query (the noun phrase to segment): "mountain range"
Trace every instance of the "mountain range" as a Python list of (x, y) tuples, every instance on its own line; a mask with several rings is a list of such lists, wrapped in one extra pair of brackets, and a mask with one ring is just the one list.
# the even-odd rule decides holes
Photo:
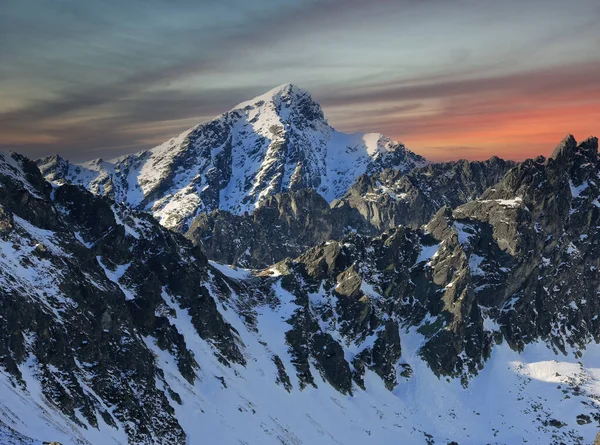
[(579, 142), (568, 135), (548, 158), (433, 163), (379, 134), (341, 134), (332, 129), (308, 91), (286, 84), (194, 128), (153, 149), (107, 162), (99, 160), (77, 165), (55, 155), (34, 162), (16, 153), (0, 154), (0, 442), (10, 444), (40, 444), (45, 440), (71, 444), (355, 444), (591, 444), (600, 427), (600, 165), (596, 137)]

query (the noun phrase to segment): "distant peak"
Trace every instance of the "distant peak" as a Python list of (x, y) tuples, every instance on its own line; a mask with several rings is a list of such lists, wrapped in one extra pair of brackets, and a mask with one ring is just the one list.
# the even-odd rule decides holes
[(592, 162), (596, 162), (597, 158), (598, 150), (598, 138), (591, 136), (585, 140), (580, 143), (577, 149)]
[(50, 162), (60, 162), (65, 161), (67, 160), (60, 155), (58, 154), (53, 154), (41, 158), (36, 162), (45, 162), (43, 163)]
[(252, 108), (261, 107), (266, 104), (271, 104), (277, 114), (293, 120), (301, 127), (310, 122), (318, 122), (327, 126), (327, 123), (320, 105), (315, 101), (307, 90), (291, 83), (285, 83), (274, 88), (261, 95), (249, 100), (243, 102), (234, 107), (232, 111), (245, 109), (249, 107)]
[(552, 154), (550, 158), (557, 160), (562, 157), (572, 155), (577, 149), (577, 142), (572, 134), (568, 134), (568, 135), (564, 137), (562, 141), (557, 145)]
[(284, 83), (270, 90), (270, 92), (274, 93), (279, 92), (290, 92), (293, 90), (298, 90), (307, 91), (290, 83)]
[(68, 160), (57, 154), (53, 154), (39, 159), (35, 161), (39, 168), (48, 170), (49, 169), (64, 169), (68, 168), (69, 162)]
[(581, 157), (585, 158), (587, 162), (596, 162), (598, 149), (598, 139), (595, 137), (590, 137), (578, 144), (573, 135), (567, 135), (555, 149), (550, 158), (556, 161), (564, 161), (571, 162), (577, 157)]
[(581, 141), (580, 146), (589, 146), (593, 149), (598, 150), (598, 138), (594, 136), (590, 136), (582, 142)]
[(234, 109), (244, 108), (250, 106), (258, 104), (262, 102), (274, 102), (278, 103), (282, 101), (289, 102), (295, 102), (299, 99), (307, 99), (312, 102), (314, 102), (310, 93), (305, 89), (291, 83), (285, 83), (249, 100), (247, 100), (237, 105)]
[(285, 83), (274, 88), (268, 91), (265, 95), (275, 96), (280, 95), (298, 95), (296, 96), (309, 95), (310, 97), (310, 93), (305, 89), (291, 83)]

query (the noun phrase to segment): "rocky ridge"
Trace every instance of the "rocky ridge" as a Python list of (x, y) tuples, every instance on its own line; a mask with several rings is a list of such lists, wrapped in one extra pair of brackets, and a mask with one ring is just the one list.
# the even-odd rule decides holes
[(328, 240), (340, 240), (351, 232), (374, 236), (398, 225), (403, 225), (417, 228), (427, 223), (442, 206), (455, 207), (477, 198), (489, 187), (497, 183), (515, 163), (497, 158), (482, 162), (459, 161), (433, 164), (413, 169), (409, 174), (387, 169), (377, 174), (360, 176), (345, 195), (340, 199), (329, 203), (313, 190), (309, 189), (278, 194), (267, 198), (251, 213), (236, 216), (224, 210), (202, 214), (194, 218), (186, 235), (192, 242), (201, 247), (210, 259), (223, 263), (252, 268), (264, 268), (287, 257), (297, 257), (307, 249)]
[(493, 157), (486, 161), (471, 161), (463, 160), (440, 163), (432, 163), (405, 173), (388, 169), (372, 175), (364, 175), (359, 178), (342, 198), (332, 203), (333, 211), (344, 219), (347, 226), (366, 234), (377, 234), (384, 230), (400, 225), (416, 228), (427, 223), (441, 207), (446, 206), (453, 208), (477, 199), (483, 192), (501, 180), (508, 171), (517, 164), (513, 161), (506, 161), (497, 157)]
[[(229, 290), (224, 276), (212, 270), (202, 252), (185, 242), (184, 238), (163, 228), (149, 215), (132, 212), (128, 207), (111, 203), (76, 186), (66, 185), (55, 189), (44, 180), (34, 163), (17, 154), (0, 156), (0, 253), (2, 297), (0, 303), (0, 364), (11, 391), (37, 393), (73, 428), (73, 438), (85, 442), (85, 436), (78, 429), (96, 429), (98, 436), (114, 429), (133, 443), (150, 443), (157, 440), (183, 444), (186, 436), (170, 405), (180, 398), (165, 382), (164, 374), (156, 366), (151, 346), (170, 351), (176, 356), (177, 369), (186, 380), (193, 382), (200, 366), (186, 345), (184, 338), (169, 320), (177, 307), (187, 311), (198, 336), (213, 346), (217, 357), (224, 363), (244, 363), (238, 336), (217, 310), (215, 299), (225, 298)], [(16, 429), (24, 420), (9, 415), (7, 425)]]

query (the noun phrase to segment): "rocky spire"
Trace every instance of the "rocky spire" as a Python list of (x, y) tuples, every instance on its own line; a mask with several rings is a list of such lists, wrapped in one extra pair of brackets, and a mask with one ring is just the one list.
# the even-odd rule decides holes
[(568, 134), (559, 144), (552, 153), (551, 158), (559, 162), (563, 162), (572, 163), (578, 155), (583, 158), (583, 163), (587, 162), (596, 163), (597, 159), (598, 145), (598, 139), (595, 137), (590, 137), (578, 144), (577, 143), (573, 135)]
[(553, 152), (551, 156), (552, 159), (559, 160), (563, 158), (572, 156), (576, 152), (577, 148), (577, 143), (573, 135), (569, 134), (557, 145)]

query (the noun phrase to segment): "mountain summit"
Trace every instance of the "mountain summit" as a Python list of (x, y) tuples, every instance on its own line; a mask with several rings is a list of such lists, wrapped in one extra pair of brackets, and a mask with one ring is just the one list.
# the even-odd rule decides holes
[(313, 188), (328, 201), (342, 197), (358, 176), (391, 168), (404, 172), (427, 163), (424, 158), (408, 150), (400, 143), (376, 133), (344, 134), (333, 129), (327, 122), (320, 106), (307, 91), (292, 84), (284, 84), (248, 101), (242, 102), (231, 110), (186, 131), (154, 148), (106, 162), (100, 159), (80, 164), (72, 164), (58, 156), (51, 156), (38, 161), (39, 168), (48, 180), (58, 183), (68, 182), (82, 185), (93, 192), (150, 212), (166, 227), (184, 231), (194, 216), (201, 212), (223, 209), (238, 214), (253, 210), (265, 197), (285, 191)]

